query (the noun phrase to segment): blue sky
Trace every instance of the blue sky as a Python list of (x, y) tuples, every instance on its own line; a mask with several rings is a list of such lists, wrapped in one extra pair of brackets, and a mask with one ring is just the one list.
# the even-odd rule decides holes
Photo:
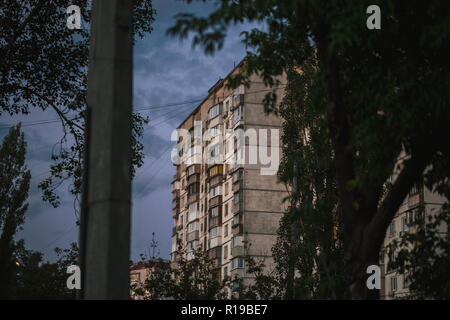
[[(143, 140), (146, 156), (144, 166), (138, 170), (133, 185), (131, 258), (137, 260), (140, 253), (147, 251), (154, 231), (159, 245), (161, 257), (168, 258), (171, 245), (171, 180), (175, 171), (170, 159), (170, 149), (173, 144), (170, 140), (171, 133), (178, 125), (198, 104), (191, 103), (175, 107), (159, 107), (167, 104), (188, 101), (205, 96), (209, 88), (220, 78), (228, 74), (245, 55), (245, 47), (240, 41), (239, 33), (249, 28), (249, 24), (230, 27), (223, 49), (212, 56), (206, 56), (200, 48), (193, 49), (190, 40), (183, 41), (166, 36), (166, 29), (174, 24), (174, 15), (183, 11), (205, 15), (213, 9), (212, 4), (199, 2), (188, 5), (176, 0), (154, 0), (154, 7), (157, 11), (153, 32), (142, 40), (138, 40), (134, 49), (134, 108), (139, 109), (158, 106), (158, 109), (142, 111), (142, 114), (150, 117), (150, 123), (146, 126)], [(32, 173), (32, 179), (29, 200), (29, 208), (23, 230), (16, 237), (25, 239), (28, 248), (44, 252), (46, 260), (54, 260), (53, 247), (68, 247), (70, 243), (78, 240), (78, 229), (75, 224), (76, 218), (73, 198), (68, 191), (69, 185), (64, 183), (60, 188), (61, 206), (55, 209), (41, 200), (41, 193), (36, 186), (48, 173), (52, 147), (62, 136), (62, 130), (59, 123), (46, 124), (26, 126), (23, 128), (28, 145), (27, 154), (27, 164)], [(0, 119), (2, 125), (46, 119), (54, 119), (58, 117), (52, 110), (31, 112), (27, 117), (22, 115), (11, 117), (4, 113)], [(6, 134), (7, 130), (0, 130), (0, 139)]]

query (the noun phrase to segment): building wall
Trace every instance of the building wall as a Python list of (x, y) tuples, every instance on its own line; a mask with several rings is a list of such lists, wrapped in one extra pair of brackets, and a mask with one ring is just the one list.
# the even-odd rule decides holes
[[(209, 252), (217, 264), (218, 275), (222, 278), (226, 276), (247, 278), (244, 256), (249, 255), (257, 259), (264, 259), (270, 268), (272, 264), (271, 249), (275, 242), (279, 221), (288, 206), (281, 201), (287, 196), (286, 187), (278, 182), (277, 172), (278, 166), (271, 166), (260, 161), (259, 152), (264, 142), (261, 132), (267, 129), (267, 148), (273, 148), (278, 154), (278, 164), (281, 157), (280, 141), (282, 120), (273, 114), (267, 115), (264, 111), (263, 100), (269, 90), (256, 75), (250, 78), (250, 87), (241, 86), (234, 91), (225, 87), (228, 78), (215, 84), (209, 91), (208, 96), (178, 128), (192, 131), (195, 119), (202, 122), (203, 133), (218, 125), (221, 133), (208, 141), (201, 140), (200, 163), (195, 165), (195, 170), (185, 163), (188, 157), (185, 149), (181, 153), (185, 161), (176, 166), (176, 173), (173, 182), (173, 208), (174, 228), (172, 238), (172, 261), (176, 262), (176, 239), (180, 240), (183, 248), (199, 247)], [(246, 160), (245, 164), (235, 165), (234, 161), (239, 143), (235, 137), (241, 129), (244, 133), (252, 132), (243, 142)], [(212, 147), (217, 144), (222, 148), (222, 158), (215, 164), (206, 163)], [(193, 223), (197, 223), (196, 229), (188, 226), (189, 199), (198, 204), (197, 214)], [(209, 119), (210, 109), (218, 104), (221, 105), (222, 112), (216, 117)], [(280, 101), (284, 93), (285, 77), (280, 77), (281, 84), (276, 91)], [(216, 184), (221, 187), (220, 194), (216, 197), (211, 197), (210, 191)], [(249, 163), (251, 150), (258, 153), (258, 163)], [(222, 167), (222, 174), (217, 176), (209, 176), (215, 166)], [(198, 195), (190, 197), (189, 190), (195, 190), (198, 188)], [(229, 75), (240, 73), (241, 63)], [(220, 217), (215, 219), (212, 215), (218, 209)], [(218, 233), (211, 230), (217, 221)], [(271, 130), (278, 130), (278, 136), (274, 133), (274, 142)], [(240, 171), (241, 179), (232, 178)], [(260, 168), (269, 168), (263, 175)], [(195, 174), (189, 176), (189, 170), (194, 170)], [(190, 187), (197, 182), (192, 181), (198, 181), (198, 187)], [(187, 144), (180, 139), (179, 145)], [(235, 134), (225, 131), (233, 129)], [(238, 198), (239, 204), (233, 204)], [(254, 132), (257, 138), (251, 137)]]
[[(388, 300), (407, 298), (410, 294), (408, 282), (404, 274), (401, 274), (395, 270), (388, 270), (388, 263), (389, 259), (387, 247), (395, 240), (400, 241), (402, 236), (406, 232), (414, 232), (416, 227), (409, 225), (409, 219), (413, 219), (414, 215), (418, 213), (421, 207), (423, 207), (425, 220), (437, 213), (446, 199), (428, 189), (423, 185), (419, 185), (418, 188), (413, 188), (403, 202), (387, 230), (382, 249), (380, 263), (382, 271), (380, 298)], [(441, 224), (441, 232), (446, 231), (446, 226)]]

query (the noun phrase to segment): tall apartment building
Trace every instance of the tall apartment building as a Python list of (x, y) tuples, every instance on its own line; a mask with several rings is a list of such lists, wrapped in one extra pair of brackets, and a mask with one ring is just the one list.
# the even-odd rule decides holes
[[(431, 191), (421, 183), (417, 183), (410, 191), (408, 195), (403, 202), (388, 228), (383, 244), (380, 257), (381, 277), (381, 282), (380, 299), (386, 299), (386, 300), (407, 298), (410, 294), (408, 281), (405, 274), (401, 274), (396, 270), (389, 269), (388, 261), (396, 258), (391, 255), (389, 258), (389, 250), (387, 249), (390, 243), (395, 240), (400, 241), (405, 232), (412, 232), (416, 231), (417, 227), (414, 223), (419, 214), (423, 214), (427, 220), (431, 216), (436, 215), (446, 201), (446, 199)], [(447, 232), (447, 226), (441, 224), (439, 232)]]
[[(220, 278), (237, 276), (245, 282), (251, 277), (247, 272), (244, 256), (249, 255), (257, 260), (264, 259), (268, 269), (272, 266), (271, 248), (275, 242), (280, 219), (287, 207), (282, 201), (287, 195), (285, 186), (278, 182), (277, 172), (281, 151), (280, 145), (281, 119), (273, 114), (267, 115), (264, 111), (263, 100), (266, 94), (272, 90), (264, 86), (261, 79), (256, 76), (250, 77), (250, 87), (241, 86), (232, 91), (225, 86), (229, 77), (241, 71), (243, 61), (224, 79), (220, 80), (208, 90), (208, 96), (178, 127), (179, 135), (177, 149), (179, 155), (172, 184), (173, 202), (172, 216), (174, 220), (171, 261), (176, 261), (177, 239), (181, 242), (182, 246), (187, 252), (187, 259), (191, 259), (193, 250), (199, 248), (207, 251), (216, 268), (216, 276)], [(280, 86), (274, 89), (280, 101), (283, 95), (286, 79), (282, 76)], [(184, 137), (180, 132), (190, 133)]]

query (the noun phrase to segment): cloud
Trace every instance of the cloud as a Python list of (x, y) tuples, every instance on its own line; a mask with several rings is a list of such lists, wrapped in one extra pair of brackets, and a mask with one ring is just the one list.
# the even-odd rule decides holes
[[(171, 133), (199, 103), (190, 103), (169, 107), (162, 106), (176, 102), (184, 102), (206, 96), (209, 88), (221, 77), (225, 77), (245, 55), (245, 49), (238, 34), (243, 30), (250, 29), (251, 25), (238, 25), (230, 27), (223, 49), (212, 56), (206, 56), (200, 48), (192, 49), (190, 39), (183, 41), (166, 36), (166, 30), (175, 23), (174, 15), (181, 12), (189, 12), (204, 16), (211, 12), (213, 4), (200, 2), (188, 5), (179, 1), (156, 0), (153, 4), (157, 11), (153, 32), (142, 40), (138, 40), (134, 49), (133, 108), (150, 117), (150, 123), (146, 126), (143, 139), (144, 151), (146, 155), (144, 167), (138, 170), (133, 186), (132, 230), (131, 255), (133, 259), (138, 259), (140, 253), (148, 247), (152, 232), (156, 232), (163, 258), (168, 258), (171, 246), (171, 227), (173, 223), (171, 208), (171, 182), (175, 170), (170, 159), (170, 149), (174, 142), (170, 141)], [(50, 157), (53, 144), (62, 137), (62, 131), (59, 123), (29, 126), (24, 129), (28, 143), (27, 163), (32, 172), (32, 181), (29, 201), (30, 205), (23, 231), (18, 235), (24, 238), (30, 248), (43, 251), (48, 259), (55, 259), (53, 246), (67, 247), (70, 242), (78, 239), (73, 203), (73, 197), (68, 190), (68, 185), (64, 184), (58, 191), (62, 200), (61, 206), (55, 209), (42, 201), (37, 185), (45, 176), (51, 162)], [(25, 116), (22, 115), (11, 117), (2, 113), (0, 123), (16, 123), (18, 120), (31, 121), (58, 118), (52, 110), (43, 111), (39, 110)], [(0, 136), (6, 132), (0, 130)]]

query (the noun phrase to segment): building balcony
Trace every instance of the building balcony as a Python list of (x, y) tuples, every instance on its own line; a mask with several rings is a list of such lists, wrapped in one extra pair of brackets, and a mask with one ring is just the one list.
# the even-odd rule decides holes
[(192, 175), (196, 174), (200, 174), (201, 172), (201, 165), (199, 164), (196, 164), (192, 165), (187, 168), (186, 169), (186, 174), (189, 178)]
[(221, 174), (219, 174), (209, 179), (210, 186), (211, 188), (214, 187), (219, 184), (223, 182), (223, 175)]
[(408, 207), (409, 209), (414, 208), (420, 205), (421, 199), (421, 194), (419, 193), (415, 193), (417, 194), (409, 195), (408, 198)]
[(209, 249), (208, 254), (209, 259), (213, 262), (213, 266), (216, 267), (220, 267), (221, 265), (221, 248), (220, 246), (216, 246), (216, 247)]
[(179, 180), (181, 175), (179, 173), (175, 173), (177, 174), (174, 174), (173, 179), (173, 181), (178, 181)]
[(181, 231), (183, 229), (183, 225), (179, 225), (176, 227), (178, 231)]
[(236, 214), (243, 212), (243, 207), (244, 207), (242, 202), (235, 203), (233, 203), (232, 209), (232, 213), (233, 215)]
[(194, 241), (199, 239), (199, 231), (197, 230), (192, 232), (191, 232), (187, 234), (187, 242)]
[(233, 258), (236, 257), (240, 257), (244, 256), (244, 247), (242, 246), (237, 246), (231, 249), (231, 255)]
[(177, 218), (180, 213), (180, 209), (178, 206), (177, 208), (173, 208), (172, 213), (173, 213), (172, 216), (174, 219)]
[(173, 199), (172, 197), (173, 201), (179, 200), (177, 201), (179, 201), (180, 194), (180, 190), (178, 189), (172, 191)]
[(237, 225), (233, 225), (231, 229), (231, 233), (234, 237), (234, 235), (242, 234), (243, 232), (243, 224), (235, 224)]
[(172, 236), (175, 236), (177, 233), (177, 228), (175, 225), (172, 229)]
[(199, 193), (195, 193), (190, 195), (189, 195), (187, 199), (187, 205), (188, 205), (199, 200)]
[(218, 205), (222, 203), (222, 197), (223, 196), (219, 195), (217, 196), (216, 196), (209, 200), (209, 206), (210, 208)]
[(220, 213), (218, 216), (212, 217), (210, 218), (209, 225), (209, 229), (211, 229), (215, 227), (220, 226), (222, 223), (222, 216)]
[(214, 238), (213, 238), (209, 240), (210, 248), (214, 248), (221, 245), (222, 244), (221, 237), (219, 236)]
[(242, 189), (244, 184), (242, 179), (241, 179), (237, 180), (237, 181), (233, 183), (232, 187), (233, 193), (238, 191)]
[(208, 180), (218, 175), (222, 175), (223, 173), (223, 164), (214, 164), (209, 167), (208, 168), (207, 173), (208, 171)]
[(242, 105), (243, 103), (244, 105), (244, 94), (241, 94), (234, 96), (233, 101), (233, 106), (232, 110), (233, 110)]
[(187, 184), (190, 185), (190, 184), (200, 182), (200, 175), (199, 173), (195, 173), (195, 174), (190, 175), (187, 180)]

